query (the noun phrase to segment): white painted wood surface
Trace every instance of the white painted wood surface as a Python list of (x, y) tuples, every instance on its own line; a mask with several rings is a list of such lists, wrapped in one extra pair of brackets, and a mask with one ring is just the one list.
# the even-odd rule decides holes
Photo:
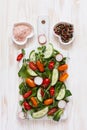
[[(85, 0), (0, 0), (0, 130), (54, 130), (52, 129), (59, 130), (87, 130), (87, 35), (87, 1)], [(24, 46), (25, 48), (30, 46), (36, 42), (37, 40), (37, 19), (38, 15), (49, 15), (50, 19), (50, 27), (51, 25), (50, 34), (50, 41), (54, 44), (58, 44), (58, 47), (62, 48), (69, 51), (70, 55), (69, 70), (69, 86), (72, 91), (73, 95), (73, 103), (71, 111), (69, 117), (67, 121), (61, 123), (57, 123), (42, 121), (19, 121), (17, 118), (16, 114), (17, 110), (18, 94), (18, 85), (17, 68), (16, 57), (17, 51), (22, 48), (21, 47), (13, 44), (11, 40), (11, 32), (12, 26), (15, 22), (24, 21), (30, 22), (30, 23), (34, 25), (35, 31), (35, 36), (33, 39), (29, 40), (27, 44)], [(75, 25), (75, 40), (73, 44), (67, 47), (65, 47), (61, 46), (53, 36), (52, 33), (52, 27), (56, 22), (63, 21), (63, 20), (71, 22)]]

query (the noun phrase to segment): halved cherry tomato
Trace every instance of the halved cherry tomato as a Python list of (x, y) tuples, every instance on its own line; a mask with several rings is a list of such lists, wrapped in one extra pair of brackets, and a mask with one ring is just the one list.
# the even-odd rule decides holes
[(49, 115), (53, 115), (58, 109), (55, 107), (51, 109), (50, 109), (47, 114)]
[(53, 96), (54, 96), (55, 92), (55, 90), (53, 86), (52, 85), (50, 89), (49, 92), (50, 90), (50, 95)]
[(43, 79), (42, 87), (43, 86), (45, 88), (47, 88), (50, 83), (50, 79), (48, 78), (47, 78)]
[(37, 107), (38, 106), (37, 99), (36, 101), (35, 97), (31, 97), (31, 100), (34, 106)]
[(31, 62), (29, 62), (29, 66), (32, 70), (36, 71), (34, 70), (37, 70), (37, 65), (35, 63)]
[(17, 57), (17, 59), (15, 60), (19, 61), (23, 58), (23, 54), (21, 52)]
[(25, 101), (23, 104), (25, 109), (28, 110), (30, 110), (32, 108), (30, 104)]
[(59, 80), (62, 82), (64, 82), (68, 77), (69, 76), (68, 73), (64, 73), (60, 76)]
[(53, 103), (53, 99), (51, 98), (47, 99), (44, 101), (45, 106), (46, 105), (49, 105)]
[(68, 69), (68, 65), (66, 64), (64, 64), (58, 67), (59, 72), (60, 71), (64, 71)]
[(28, 98), (32, 93), (31, 89), (30, 91), (26, 92), (23, 96), (24, 98)]
[(55, 64), (54, 61), (50, 61), (52, 62), (49, 62), (48, 68), (51, 70), (53, 69)]
[(36, 87), (36, 85), (32, 79), (28, 78), (27, 77), (26, 82), (29, 86), (30, 87)]
[(39, 61), (36, 62), (38, 68), (40, 72), (44, 72), (44, 65)]

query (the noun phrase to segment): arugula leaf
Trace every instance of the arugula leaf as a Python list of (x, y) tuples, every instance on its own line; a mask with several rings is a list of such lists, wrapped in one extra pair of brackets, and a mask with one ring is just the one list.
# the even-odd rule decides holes
[(29, 89), (29, 88), (23, 81), (19, 86), (20, 92), (19, 90), (20, 95), (22, 95), (26, 93)]
[(69, 91), (71, 90), (66, 90), (65, 97), (65, 98), (71, 96), (73, 94)]

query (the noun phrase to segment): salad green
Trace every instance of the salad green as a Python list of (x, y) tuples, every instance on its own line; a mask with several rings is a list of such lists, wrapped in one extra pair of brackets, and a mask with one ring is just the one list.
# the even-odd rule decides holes
[[(65, 84), (65, 82), (68, 77), (67, 71), (66, 71), (68, 68), (67, 62), (66, 64), (67, 57), (64, 57), (60, 52), (55, 49), (51, 43), (50, 43), (46, 46), (42, 46), (38, 47), (36, 51), (34, 50), (33, 49), (30, 53), (29, 51), (29, 57), (23, 59), (22, 66), (19, 71), (18, 74), (18, 75), (22, 80), (21, 84), (19, 86), (19, 94), (22, 95), (23, 99), (24, 100), (20, 100), (19, 103), (21, 106), (23, 112), (27, 114), (30, 114), (32, 118), (36, 118), (35, 119), (44, 117), (45, 116), (50, 117), (54, 120), (58, 122), (60, 118), (64, 111), (64, 109), (59, 108), (58, 103), (60, 102), (62, 107), (63, 106), (65, 105), (62, 105), (63, 101), (67, 104), (68, 97), (72, 95), (70, 91)], [(26, 53), (23, 49), (23, 52), (26, 56)]]

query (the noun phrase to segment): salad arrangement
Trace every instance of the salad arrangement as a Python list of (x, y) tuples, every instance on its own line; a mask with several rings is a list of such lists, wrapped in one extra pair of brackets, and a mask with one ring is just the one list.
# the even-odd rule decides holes
[(68, 101), (68, 97), (72, 95), (70, 91), (71, 90), (68, 90), (66, 85), (65, 84), (66, 79), (68, 78), (68, 74), (66, 70), (68, 69), (68, 66), (66, 62), (67, 58), (68, 57), (64, 57), (58, 50), (54, 49), (52, 44), (48, 44), (47, 46), (41, 46), (37, 48), (37, 51), (33, 50), (30, 53), (29, 51), (29, 56), (27, 59), (23, 58), (25, 54), (25, 52), (26, 51), (22, 50), (22, 53), (17, 56), (17, 61), (23, 60), (23, 64), (18, 73), (18, 75), (22, 80), (21, 84), (19, 86), (19, 92), (21, 96), (22, 94), (23, 99), (19, 101), (22, 111), (25, 114), (23, 115), (29, 114), (32, 118), (36, 119), (41, 118), (45, 116), (52, 119), (56, 121), (59, 121), (60, 118), (63, 113), (65, 108)]

